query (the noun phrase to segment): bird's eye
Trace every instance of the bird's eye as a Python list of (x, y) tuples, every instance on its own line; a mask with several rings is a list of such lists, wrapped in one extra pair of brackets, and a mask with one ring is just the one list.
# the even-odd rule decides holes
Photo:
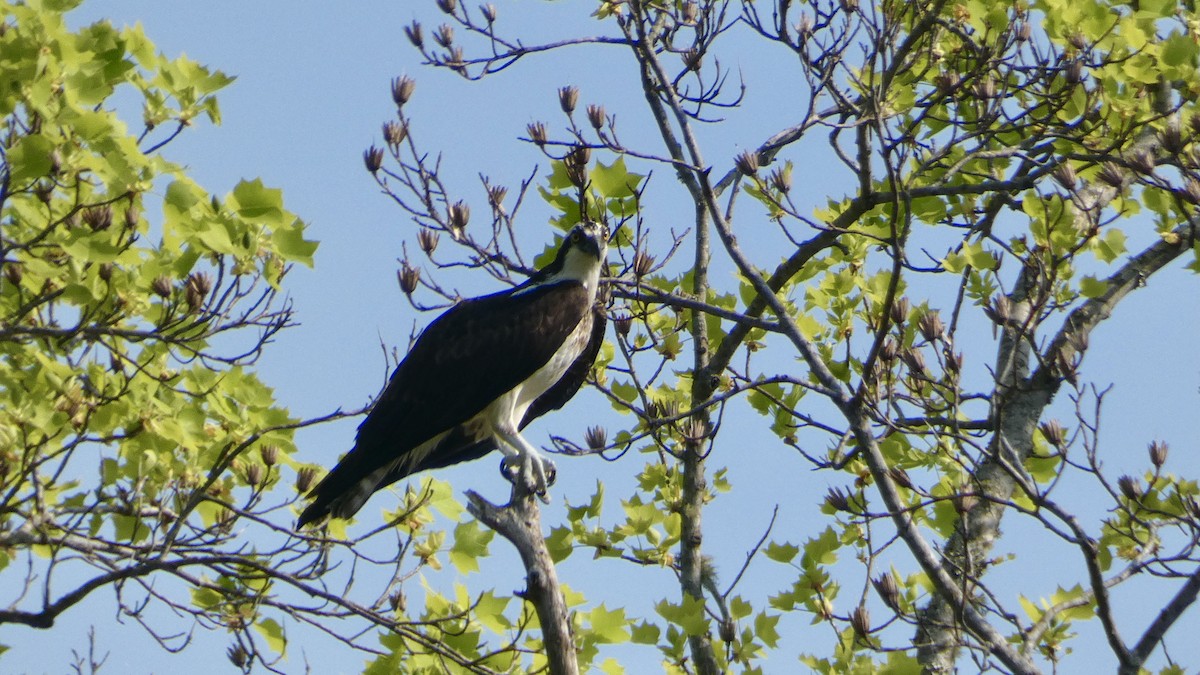
[(573, 242), (577, 242), (581, 240), (582, 235), (579, 230), (573, 230), (570, 235), (570, 240)]

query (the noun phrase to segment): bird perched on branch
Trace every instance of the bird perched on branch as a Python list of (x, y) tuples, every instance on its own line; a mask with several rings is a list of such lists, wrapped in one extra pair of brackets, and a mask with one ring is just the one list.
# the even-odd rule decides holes
[(597, 303), (599, 279), (606, 260), (608, 227), (587, 221), (570, 230), (553, 261), (519, 285), (504, 291), (459, 302), (430, 323), (392, 374), (387, 386), (359, 428), (355, 445), (309, 494), (312, 502), (300, 515), (297, 528), (328, 516), (347, 519), (359, 510), (373, 493), (413, 473), (476, 459), (498, 448), (504, 455), (501, 472), (543, 498), (555, 475), (555, 466), (519, 433), (532, 419), (564, 405), (583, 384), (603, 341), (606, 317)]

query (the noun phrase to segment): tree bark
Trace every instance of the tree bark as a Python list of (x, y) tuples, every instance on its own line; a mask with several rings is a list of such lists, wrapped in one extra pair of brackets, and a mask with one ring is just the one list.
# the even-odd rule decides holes
[(534, 495), (522, 486), (521, 481), (515, 481), (509, 504), (502, 507), (493, 505), (474, 491), (467, 491), (468, 511), (487, 527), (491, 528), (513, 544), (518, 551), (526, 571), (527, 587), (523, 597), (534, 606), (541, 627), (546, 658), (551, 675), (579, 675), (578, 663), (570, 626), (570, 615), (557, 578), (556, 568), (545, 544), (540, 519), (540, 508)]

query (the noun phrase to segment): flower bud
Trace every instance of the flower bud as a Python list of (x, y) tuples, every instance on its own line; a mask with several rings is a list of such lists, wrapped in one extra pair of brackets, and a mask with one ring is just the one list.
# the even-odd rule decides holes
[(383, 149), (372, 144), (368, 149), (364, 151), (363, 156), (364, 164), (368, 171), (373, 174), (379, 171), (382, 166), (384, 155)]
[(391, 95), (397, 107), (401, 107), (409, 101), (415, 89), (415, 80), (406, 75), (391, 79)]
[(1168, 446), (1166, 442), (1156, 440), (1148, 445), (1148, 449), (1150, 460), (1156, 469), (1161, 468), (1167, 459), (1168, 453)]
[(564, 113), (569, 115), (573, 113), (576, 107), (578, 101), (579, 91), (577, 87), (571, 86), (563, 86), (558, 91), (560, 106)]

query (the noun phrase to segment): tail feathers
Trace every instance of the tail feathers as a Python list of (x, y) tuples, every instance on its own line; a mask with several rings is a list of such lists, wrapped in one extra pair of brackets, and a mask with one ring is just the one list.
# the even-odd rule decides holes
[(313, 489), (309, 496), (315, 499), (301, 514), (297, 522), (296, 529), (300, 528), (329, 516), (335, 518), (350, 518), (361, 509), (368, 499), (380, 486), (380, 482), (388, 472), (388, 466), (375, 471), (345, 488), (337, 488), (337, 469)]

